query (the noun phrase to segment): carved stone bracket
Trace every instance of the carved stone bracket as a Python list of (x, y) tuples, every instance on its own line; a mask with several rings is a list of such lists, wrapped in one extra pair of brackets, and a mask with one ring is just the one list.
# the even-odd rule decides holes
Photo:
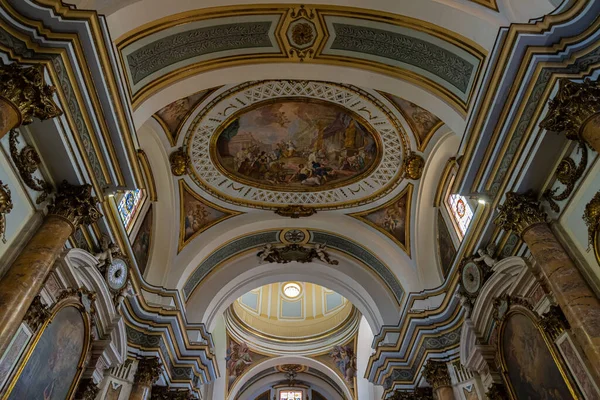
[(559, 194), (557, 194), (558, 189), (549, 189), (545, 190), (542, 196), (549, 204), (552, 210), (557, 213), (560, 212), (560, 208), (556, 202), (564, 200), (568, 198), (575, 188), (575, 184), (582, 176), (587, 166), (587, 145), (581, 141), (579, 143), (579, 150), (581, 154), (580, 164), (576, 165), (574, 160), (570, 157), (564, 158), (559, 164), (555, 172), (558, 181), (564, 185), (565, 185), (565, 189)]
[(53, 203), (49, 208), (49, 215), (55, 215), (67, 220), (72, 224), (74, 228), (82, 224), (89, 225), (100, 219), (102, 215), (96, 206), (97, 202), (96, 198), (91, 195), (92, 191), (91, 185), (86, 185), (78, 186), (70, 184), (64, 180), (60, 187)]
[(590, 202), (586, 205), (583, 217), (584, 221), (588, 228), (588, 240), (590, 245), (594, 244), (594, 239), (596, 235), (600, 230), (600, 190), (594, 196)]
[(445, 362), (437, 361), (429, 359), (425, 364), (422, 372), (424, 377), (427, 381), (433, 388), (434, 391), (441, 387), (447, 386), (451, 386), (451, 382), (449, 372), (447, 366)]
[(413, 180), (417, 180), (421, 178), (425, 163), (423, 158), (419, 155), (411, 151), (408, 155), (403, 161), (404, 175), (407, 178)]
[(144, 385), (150, 386), (154, 384), (160, 377), (162, 373), (163, 369), (158, 358), (156, 357), (142, 358), (138, 363), (138, 367), (135, 376), (135, 382)]
[(173, 152), (169, 157), (170, 164), (173, 175), (178, 176), (182, 176), (188, 173), (191, 163), (189, 155), (185, 151), (183, 147), (181, 147)]
[(11, 192), (7, 185), (0, 181), (0, 237), (3, 243), (6, 243), (6, 239), (5, 235), (6, 231), (6, 215), (12, 211), (13, 205), (11, 196)]
[(540, 325), (544, 331), (553, 339), (555, 339), (559, 336), (566, 330), (570, 329), (570, 326), (565, 316), (560, 307), (556, 305), (552, 305), (548, 311), (541, 316)]
[(11, 157), (23, 181), (30, 189), (41, 192), (36, 201), (37, 204), (44, 202), (52, 191), (53, 190), (52, 185), (43, 180), (33, 176), (33, 173), (38, 170), (38, 166), (41, 162), (39, 155), (33, 146), (27, 145), (19, 152), (17, 148), (18, 141), (18, 132), (14, 130), (10, 130), (9, 142)]
[(582, 137), (581, 132), (585, 125), (592, 115), (600, 112), (600, 81), (596, 81), (586, 80), (582, 83), (573, 82), (567, 79), (561, 79), (559, 85), (559, 89), (555, 98), (549, 102), (549, 110), (547, 116), (540, 124), (541, 128), (554, 132), (564, 132), (569, 139), (574, 140), (581, 140)]
[(520, 235), (530, 227), (536, 224), (546, 222), (547, 214), (541, 208), (540, 204), (535, 198), (532, 192), (528, 192), (523, 194), (512, 192), (507, 192), (504, 204), (498, 206), (499, 213), (493, 222), (498, 226), (506, 231), (513, 231)]
[(37, 295), (34, 299), (27, 312), (24, 318), (24, 321), (29, 327), (35, 333), (40, 327), (46, 321), (50, 315), (50, 310), (49, 312), (48, 307), (41, 302), (41, 296)]
[(395, 391), (389, 399), (390, 400), (434, 400), (432, 388), (417, 388), (413, 391)]
[(290, 206), (279, 208), (274, 212), (281, 216), (293, 218), (308, 217), (313, 215), (317, 212), (314, 208), (301, 205), (290, 205)]
[(326, 251), (326, 245), (320, 244), (313, 246), (305, 246), (297, 244), (292, 244), (281, 246), (274, 246), (270, 244), (266, 244), (257, 254), (262, 263), (288, 263), (294, 261), (302, 263), (310, 262), (316, 259), (331, 265), (338, 265), (338, 261), (330, 258), (329, 254)]
[(44, 120), (59, 116), (63, 113), (54, 102), (53, 97), (56, 88), (45, 84), (43, 66), (38, 64), (31, 67), (22, 68), (16, 64), (10, 64), (5, 66), (0, 67), (0, 97), (6, 100), (16, 108), (19, 112), (20, 120), (17, 126), (32, 123), (34, 117)]

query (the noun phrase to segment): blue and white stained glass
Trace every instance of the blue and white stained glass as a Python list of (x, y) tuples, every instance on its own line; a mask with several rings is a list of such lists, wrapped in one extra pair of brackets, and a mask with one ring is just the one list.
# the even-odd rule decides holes
[(133, 191), (127, 191), (123, 196), (118, 205), (118, 211), (121, 219), (126, 229), (129, 229), (141, 200), (141, 189), (137, 189)]

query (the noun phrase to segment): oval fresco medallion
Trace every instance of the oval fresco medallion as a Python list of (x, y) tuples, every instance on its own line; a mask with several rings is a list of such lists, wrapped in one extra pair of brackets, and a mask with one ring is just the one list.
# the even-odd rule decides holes
[(410, 146), (405, 130), (395, 112), (389, 109), (376, 91), (325, 82), (281, 80), (253, 82), (223, 87), (213, 93), (210, 100), (192, 114), (184, 142), (190, 157), (192, 167), (190, 177), (199, 187), (216, 197), (233, 204), (269, 209), (288, 205), (299, 204), (324, 209), (347, 208), (383, 197), (393, 191), (402, 181), (402, 161)]
[(234, 116), (217, 137), (212, 156), (217, 166), (234, 180), (250, 185), (276, 191), (306, 191), (323, 190), (343, 186), (358, 180), (371, 171), (381, 157), (377, 139), (357, 116), (332, 103), (282, 99), (261, 104)]

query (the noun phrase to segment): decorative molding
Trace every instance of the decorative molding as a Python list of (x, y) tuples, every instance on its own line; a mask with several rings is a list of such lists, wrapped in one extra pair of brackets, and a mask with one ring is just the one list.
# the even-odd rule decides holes
[(566, 200), (571, 194), (575, 188), (575, 184), (581, 177), (585, 171), (588, 161), (587, 146), (583, 141), (579, 141), (579, 149), (581, 153), (581, 158), (579, 163), (577, 166), (571, 157), (565, 157), (559, 164), (555, 172), (558, 181), (565, 186), (564, 190), (560, 194), (556, 194), (559, 189), (557, 188), (553, 189), (549, 188), (545, 190), (542, 196), (549, 204), (552, 210), (557, 213), (561, 211), (556, 201)]
[(387, 400), (434, 400), (433, 391), (430, 387), (426, 387), (422, 388), (416, 388), (415, 390), (411, 391), (398, 390), (393, 393)]
[(182, 176), (188, 173), (191, 163), (189, 155), (185, 151), (183, 147), (181, 147), (173, 152), (169, 157), (171, 172), (176, 176)]
[(96, 198), (92, 196), (92, 185), (87, 185), (77, 186), (69, 184), (67, 181), (63, 181), (57, 193), (53, 203), (49, 208), (49, 215), (54, 215), (63, 218), (72, 224), (74, 229), (80, 225), (91, 225), (100, 219), (102, 215), (96, 206), (97, 202)]
[(38, 197), (35, 204), (40, 204), (46, 200), (48, 196), (53, 190), (52, 185), (42, 179), (33, 176), (33, 173), (38, 170), (38, 166), (41, 162), (39, 155), (33, 146), (27, 145), (18, 152), (17, 145), (19, 143), (18, 136), (18, 132), (14, 129), (10, 131), (9, 140), (9, 144), (11, 157), (24, 183), (31, 189), (42, 193)]
[(148, 386), (152, 386), (159, 378), (163, 372), (163, 368), (158, 358), (159, 357), (150, 357), (139, 360), (137, 370), (135, 376), (135, 382), (144, 385)]
[(47, 306), (41, 302), (41, 296), (37, 295), (34, 299), (29, 308), (24, 318), (24, 322), (28, 325), (32, 332), (36, 332), (51, 315), (51, 313)]
[(317, 213), (316, 209), (312, 207), (308, 207), (303, 205), (290, 205), (286, 207), (277, 208), (275, 211), (276, 214), (281, 216), (288, 217), (296, 219), (302, 217), (308, 217), (313, 215)]
[(329, 255), (326, 251), (326, 244), (317, 244), (314, 246), (305, 246), (297, 244), (291, 244), (283, 246), (274, 246), (271, 244), (267, 244), (257, 253), (257, 257), (264, 263), (288, 263), (293, 261), (303, 263), (311, 262), (315, 259), (319, 260), (324, 263), (332, 265), (338, 265), (339, 261), (331, 259)]
[(586, 205), (583, 217), (583, 219), (586, 224), (588, 228), (588, 240), (590, 245), (594, 244), (595, 239), (596, 240), (595, 236), (600, 232), (600, 190), (594, 196), (590, 202)]
[(547, 115), (539, 125), (542, 128), (554, 132), (564, 132), (567, 138), (571, 140), (582, 140), (582, 130), (593, 115), (600, 112), (600, 81), (592, 81), (588, 78), (581, 83), (574, 82), (566, 78), (562, 78), (559, 82), (559, 89), (557, 95), (549, 103), (549, 109)]
[(62, 115), (62, 112), (53, 100), (53, 96), (56, 90), (55, 86), (50, 86), (45, 84), (43, 65), (39, 64), (24, 68), (15, 63), (4, 66), (0, 66), (0, 97), (6, 100), (15, 107), (18, 111), (20, 121), (17, 125), (24, 125), (32, 123), (34, 117), (43, 120), (49, 119)]
[(558, 305), (551, 305), (548, 311), (542, 315), (540, 322), (540, 327), (550, 338), (555, 339), (562, 334), (566, 330), (570, 329), (570, 325), (561, 309)]
[(423, 376), (432, 387), (434, 391), (441, 387), (451, 386), (451, 381), (449, 373), (446, 362), (428, 359), (425, 364), (422, 371)]
[(534, 225), (546, 222), (547, 214), (541, 208), (540, 204), (534, 197), (532, 192), (521, 194), (513, 192), (508, 192), (504, 203), (498, 206), (499, 215), (494, 220), (495, 224), (506, 231), (513, 231), (521, 236), (525, 230)]
[(0, 236), (3, 243), (7, 242), (5, 234), (6, 234), (6, 215), (12, 211), (13, 205), (11, 196), (11, 192), (7, 184), (5, 184), (0, 180)]
[(411, 151), (404, 160), (403, 164), (404, 172), (404, 176), (409, 179), (413, 180), (417, 180), (421, 178), (425, 163), (423, 157)]
[(148, 158), (146, 154), (143, 150), (139, 149), (138, 148), (137, 153), (138, 159), (142, 169), (145, 179), (150, 200), (153, 201), (157, 201), (158, 199), (156, 185), (153, 173)]

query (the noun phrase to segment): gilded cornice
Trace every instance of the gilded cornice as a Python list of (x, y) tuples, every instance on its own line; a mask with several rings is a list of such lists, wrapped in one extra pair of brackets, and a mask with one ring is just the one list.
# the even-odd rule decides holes
[(451, 384), (449, 372), (445, 362), (428, 359), (425, 363), (422, 373), (424, 377), (430, 385), (432, 385), (434, 391), (441, 387), (447, 386), (451, 386)]
[[(214, 69), (238, 65), (277, 62), (297, 62), (330, 64), (370, 70), (400, 78), (427, 89), (442, 97), (461, 113), (466, 114), (473, 92), (473, 82), (477, 81), (486, 51), (474, 42), (453, 32), (427, 22), (399, 15), (357, 8), (314, 5), (256, 5), (243, 8), (228, 6), (191, 11), (166, 17), (144, 25), (124, 35), (116, 40), (122, 65), (127, 70), (126, 58), (123, 52), (127, 47), (144, 38), (162, 31), (167, 32), (168, 28), (219, 18), (237, 18), (250, 15), (256, 16), (269, 15), (278, 18), (274, 40), (276, 44), (269, 52), (241, 55), (232, 55), (195, 63), (180, 69), (159, 75), (131, 92), (135, 109), (146, 99), (164, 87), (191, 75)], [(357, 21), (362, 20), (377, 24), (403, 28), (431, 36), (469, 55), (475, 63), (468, 79), (469, 83), (462, 87), (462, 96), (457, 95), (446, 85), (440, 84), (420, 73), (416, 73), (406, 68), (399, 67), (397, 62), (387, 64), (371, 59), (359, 51), (346, 55), (342, 55), (343, 51), (328, 52), (329, 41), (335, 33), (331, 29), (342, 29), (341, 23), (334, 27), (328, 21), (332, 18), (337, 18)], [(292, 31), (297, 30), (299, 25), (311, 28), (312, 35), (307, 43), (303, 38), (299, 44), (294, 41), (294, 35)], [(409, 52), (393, 55), (390, 52), (399, 47), (389, 44), (380, 48), (383, 58), (406, 57)], [(261, 30), (265, 36), (267, 31), (255, 24), (247, 27), (258, 40)], [(446, 63), (440, 62), (427, 68), (453, 79), (440, 66)], [(354, 27), (346, 26), (344, 32), (350, 34), (352, 29), (371, 29), (358, 26)], [(129, 89), (135, 88), (128, 72)], [(395, 33), (386, 33), (392, 41)], [(455, 88), (461, 87), (462, 83), (456, 81)], [(343, 41), (342, 36), (336, 37), (337, 42)], [(375, 51), (372, 45), (369, 51)], [(456, 60), (457, 66), (462, 61)], [(246, 41), (251, 39), (246, 35)], [(450, 51), (447, 55), (454, 54)]]

